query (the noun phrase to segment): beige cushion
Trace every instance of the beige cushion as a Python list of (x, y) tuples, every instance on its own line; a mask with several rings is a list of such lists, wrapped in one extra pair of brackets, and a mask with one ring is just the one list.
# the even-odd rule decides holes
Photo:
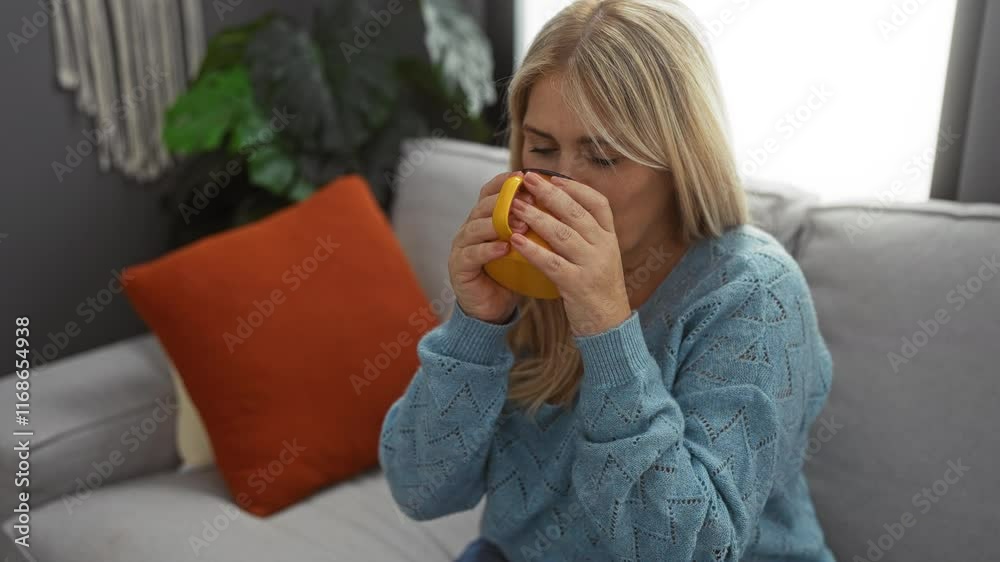
[(182, 468), (186, 469), (214, 464), (214, 455), (209, 438), (198, 410), (191, 400), (180, 376), (172, 362), (169, 367), (178, 405), (176, 438), (178, 454), (182, 462)]

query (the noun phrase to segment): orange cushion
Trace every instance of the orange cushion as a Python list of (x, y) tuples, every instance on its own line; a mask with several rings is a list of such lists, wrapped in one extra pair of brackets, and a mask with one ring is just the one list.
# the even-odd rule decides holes
[(128, 268), (127, 296), (170, 355), (204, 421), (220, 471), (236, 503), (253, 514), (267, 516), (327, 486), (377, 465), (377, 446), (382, 419), (393, 401), (400, 396), (417, 368), (416, 341), (438, 323), (383, 213), (360, 175), (342, 177), (304, 201), (257, 222), (198, 241), (151, 262)]

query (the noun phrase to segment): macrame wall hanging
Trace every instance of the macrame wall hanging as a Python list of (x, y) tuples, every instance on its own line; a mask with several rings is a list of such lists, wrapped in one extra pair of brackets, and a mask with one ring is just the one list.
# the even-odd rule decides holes
[(165, 111), (186, 86), (188, 79), (196, 73), (204, 55), (205, 43), (201, 0), (54, 0), (52, 7), (54, 50), (58, 84), (64, 89), (76, 91), (77, 108), (95, 119), (96, 150), (102, 171), (113, 168), (133, 179), (148, 181), (158, 178), (172, 163), (161, 136)]

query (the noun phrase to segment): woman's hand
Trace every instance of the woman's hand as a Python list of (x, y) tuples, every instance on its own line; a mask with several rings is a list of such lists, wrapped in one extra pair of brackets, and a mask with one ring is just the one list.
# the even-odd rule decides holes
[[(509, 251), (509, 243), (499, 240), (492, 223), (492, 216), (502, 184), (508, 177), (521, 174), (507, 172), (496, 176), (481, 188), (479, 200), (454, 238), (448, 262), (450, 280), (458, 305), (470, 316), (490, 323), (502, 323), (513, 314), (518, 298), (513, 292), (500, 285), (485, 273), (483, 265), (504, 255)], [(526, 232), (527, 226), (521, 221), (513, 220), (509, 223), (514, 232)], [(519, 193), (514, 200), (532, 202), (533, 198), (528, 193)]]
[(515, 200), (512, 206), (512, 215), (520, 219), (552, 247), (548, 250), (517, 232), (510, 240), (524, 257), (553, 281), (559, 289), (573, 334), (579, 336), (593, 335), (617, 326), (629, 318), (631, 312), (617, 237), (614, 230), (613, 215), (606, 197), (592, 188), (581, 183), (556, 177), (550, 182), (535, 173), (525, 175), (525, 186), (538, 202), (550, 212), (551, 216), (522, 201)]

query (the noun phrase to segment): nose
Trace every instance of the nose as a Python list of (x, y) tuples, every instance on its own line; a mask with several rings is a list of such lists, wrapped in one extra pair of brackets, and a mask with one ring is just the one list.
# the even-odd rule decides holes
[(582, 181), (582, 176), (585, 172), (583, 165), (579, 157), (564, 154), (560, 156), (557, 169), (553, 170), (570, 177), (577, 181)]

